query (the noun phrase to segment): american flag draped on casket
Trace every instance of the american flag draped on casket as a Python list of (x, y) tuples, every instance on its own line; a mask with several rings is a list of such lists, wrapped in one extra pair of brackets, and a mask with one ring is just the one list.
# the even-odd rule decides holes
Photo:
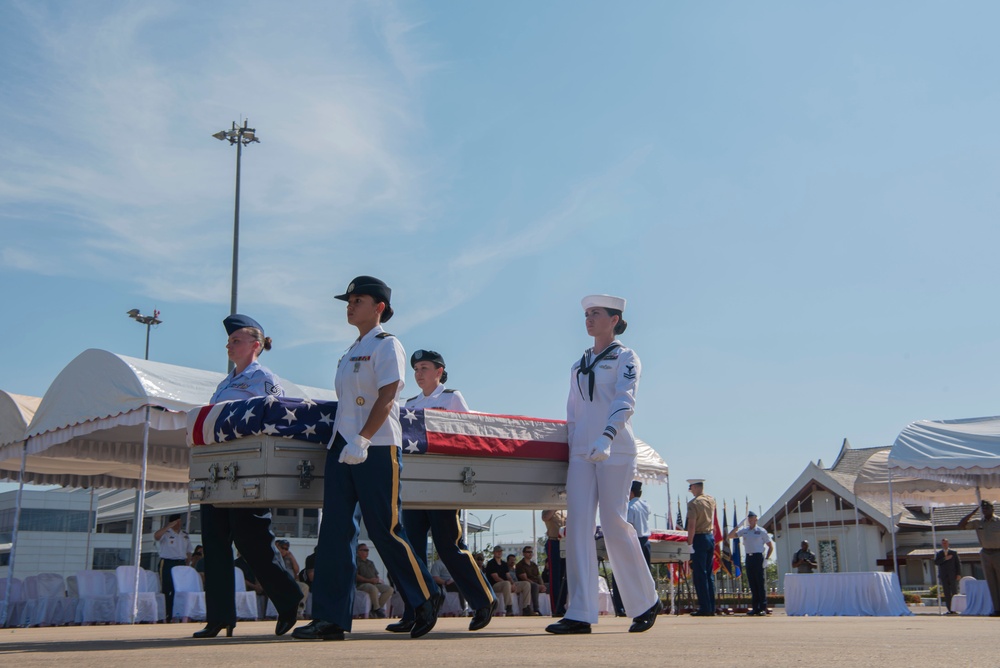
[[(461, 413), (432, 409), (403, 409), (400, 413), (403, 436), (403, 451), (407, 454), (434, 454), (481, 457), (505, 457), (567, 461), (568, 455), (564, 421), (477, 413)], [(205, 406), (190, 412), (188, 422), (188, 443), (193, 446), (201, 446), (254, 436), (271, 436), (327, 445), (331, 440), (337, 402), (269, 396), (237, 401), (229, 401)]]

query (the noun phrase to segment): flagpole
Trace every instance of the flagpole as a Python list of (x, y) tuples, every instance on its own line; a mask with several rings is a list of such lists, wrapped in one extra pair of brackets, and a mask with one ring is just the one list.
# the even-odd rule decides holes
[[(793, 542), (791, 539), (791, 529), (788, 511), (787, 498), (784, 503), (785, 521), (785, 525), (786, 543), (788, 543), (786, 551), (788, 558), (788, 568), (791, 569), (794, 559), (791, 550)], [(782, 593), (784, 593), (783, 578), (781, 579), (781, 587)]]

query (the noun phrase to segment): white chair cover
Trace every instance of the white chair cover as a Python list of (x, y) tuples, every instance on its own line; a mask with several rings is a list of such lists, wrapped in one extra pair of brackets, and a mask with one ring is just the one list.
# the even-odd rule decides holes
[[(26, 602), (25, 598), (23, 581), (17, 578), (12, 578), (11, 583), (11, 593), (8, 612), (6, 622), (3, 626), (10, 627), (16, 626), (21, 623)], [(7, 582), (7, 577), (0, 577), (0, 603), (6, 598)]]
[(540, 612), (542, 616), (551, 616), (551, 603), (550, 598), (547, 592), (539, 595), (539, 607), (538, 612)]
[(612, 596), (607, 582), (603, 576), (598, 576), (598, 590), (599, 588), (598, 599), (599, 615), (607, 615), (612, 614), (613, 606)]
[(358, 591), (356, 589), (353, 606), (353, 618), (368, 618), (372, 609), (370, 597), (367, 593)]
[[(144, 622), (151, 623), (161, 621), (166, 617), (160, 612), (161, 606), (158, 598), (163, 596), (157, 592), (158, 582), (154, 573), (151, 579), (145, 572), (141, 572), (139, 580), (138, 606), (134, 621), (138, 623)], [(115, 572), (117, 591), (117, 601), (115, 618), (118, 623), (133, 623), (133, 594), (135, 590), (136, 566), (119, 566)]]
[(442, 616), (460, 616), (464, 611), (458, 592), (446, 592), (446, 597), (439, 614)]
[(77, 585), (78, 601), (75, 617), (76, 623), (84, 624), (101, 623), (113, 623), (115, 619), (115, 612), (117, 593), (117, 583), (115, 574), (109, 571), (80, 571), (75, 576)]
[(21, 622), (21, 626), (46, 626), (61, 625), (72, 621), (66, 615), (66, 593), (64, 577), (55, 573), (43, 573), (25, 578), (25, 597), (26, 601)]
[(242, 570), (234, 565), (235, 595), (235, 601), (237, 618), (243, 620), (256, 620), (258, 615), (258, 609), (256, 596), (255, 592), (250, 592), (246, 591), (244, 575)]
[(206, 609), (205, 594), (199, 573), (193, 568), (189, 566), (174, 566), (171, 570), (175, 591), (173, 607), (173, 616), (185, 622), (190, 621), (202, 621), (206, 619)]

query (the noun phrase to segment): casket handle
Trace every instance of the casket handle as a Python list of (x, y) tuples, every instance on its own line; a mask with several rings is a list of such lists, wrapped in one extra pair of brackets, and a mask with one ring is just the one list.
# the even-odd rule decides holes
[(226, 478), (232, 485), (233, 489), (236, 489), (237, 477), (239, 467), (238, 463), (234, 461), (229, 464), (224, 470), (226, 474)]
[(476, 474), (472, 467), (466, 467), (462, 470), (463, 478), (462, 480), (463, 488), (464, 493), (470, 493), (474, 492), (476, 485), (474, 479)]
[(219, 479), (219, 474), (220, 468), (218, 462), (213, 462), (209, 467), (208, 472), (208, 476), (209, 482), (213, 483), (217, 483)]
[(312, 474), (315, 468), (311, 461), (306, 459), (302, 459), (296, 469), (300, 472), (299, 479), (299, 485), (300, 489), (311, 489), (311, 483), (314, 477)]

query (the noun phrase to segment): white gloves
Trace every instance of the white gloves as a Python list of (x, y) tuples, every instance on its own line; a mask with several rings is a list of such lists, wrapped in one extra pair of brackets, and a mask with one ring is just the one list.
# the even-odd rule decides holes
[(359, 434), (351, 438), (344, 447), (339, 457), (339, 462), (354, 465), (362, 463), (367, 460), (367, 450), (372, 442)]
[(594, 443), (591, 447), (589, 454), (585, 457), (586, 461), (593, 463), (601, 462), (607, 460), (610, 456), (612, 439), (603, 433)]

